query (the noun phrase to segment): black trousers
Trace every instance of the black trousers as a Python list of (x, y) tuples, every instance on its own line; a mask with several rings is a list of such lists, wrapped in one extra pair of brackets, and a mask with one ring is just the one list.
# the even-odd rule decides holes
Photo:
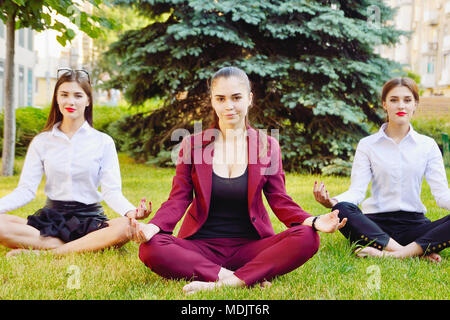
[(381, 250), (385, 248), (390, 238), (404, 246), (410, 243), (415, 242), (422, 247), (425, 254), (433, 252), (437, 252), (450, 247), (450, 215), (432, 222), (421, 213), (399, 211), (370, 214), (363, 214), (357, 205), (346, 202), (340, 202), (333, 207), (333, 210), (339, 209), (339, 219), (348, 218), (347, 223), (340, 231), (344, 236), (354, 243), (371, 246)]

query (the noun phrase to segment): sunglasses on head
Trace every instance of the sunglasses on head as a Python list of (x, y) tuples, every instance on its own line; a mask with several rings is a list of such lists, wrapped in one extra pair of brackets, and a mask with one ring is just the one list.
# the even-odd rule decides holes
[(90, 84), (90, 77), (88, 71), (87, 71), (83, 69), (79, 69), (63, 68), (59, 68), (57, 71), (57, 79), (64, 75), (70, 75), (75, 74), (76, 77), (81, 78), (87, 78)]

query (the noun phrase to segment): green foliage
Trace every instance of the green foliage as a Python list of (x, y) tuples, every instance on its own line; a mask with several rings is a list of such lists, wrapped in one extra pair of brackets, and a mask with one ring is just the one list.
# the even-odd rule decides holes
[(93, 122), (94, 128), (98, 130), (103, 132), (107, 132), (110, 125), (114, 122), (122, 118), (131, 114), (132, 110), (125, 106), (113, 106), (115, 107), (107, 106), (103, 106), (95, 105), (93, 111)]
[(414, 80), (418, 85), (419, 83), (419, 94), (421, 97), (424, 91), (423, 86), (422, 88), (420, 84), (421, 82), (421, 77), (420, 75), (416, 73), (411, 70), (404, 68), (403, 71), (407, 73), (406, 74), (405, 76), (410, 78)]
[[(97, 38), (103, 33), (103, 29), (110, 29), (114, 28), (114, 21), (104, 17), (90, 14), (81, 9), (79, 5), (70, 0), (35, 0), (31, 1), (19, 0), (0, 0), (0, 19), (6, 22), (8, 18), (13, 16), (17, 17), (16, 24), (16, 29), (27, 28), (31, 28), (39, 32), (49, 28), (58, 31), (57, 39), (60, 44), (64, 46), (74, 38), (76, 34), (74, 30), (66, 24), (53, 17), (52, 14), (56, 13), (69, 19), (78, 28), (92, 38)], [(103, 0), (83, 0), (82, 2), (91, 4), (98, 9)]]
[(337, 158), (332, 160), (330, 165), (326, 166), (327, 167), (322, 168), (322, 174), (326, 176), (332, 175), (339, 176), (349, 176), (351, 175), (352, 165), (352, 161), (345, 161), (341, 159)]
[(443, 118), (426, 119), (420, 118), (413, 118), (411, 122), (412, 126), (413, 126), (414, 130), (421, 134), (423, 134), (432, 137), (438, 144), (441, 150), (443, 149), (442, 133), (450, 133), (450, 121), (447, 120), (449, 119)]
[[(194, 120), (207, 120), (212, 111), (208, 99), (207, 79), (221, 67), (232, 65), (242, 68), (250, 77), (255, 98), (249, 117), (253, 126), (269, 130), (279, 129), (286, 170), (306, 170), (318, 172), (338, 158), (348, 161), (353, 154), (358, 140), (369, 133), (369, 127), (382, 123), (378, 94), (384, 81), (388, 80), (401, 66), (374, 53), (375, 46), (382, 44), (394, 44), (404, 32), (395, 30), (388, 22), (395, 12), (380, 0), (347, 1), (275, 0), (250, 1), (154, 0), (115, 0), (116, 4), (133, 5), (140, 13), (157, 20), (139, 29), (127, 31), (111, 46), (105, 57), (118, 62), (117, 69), (107, 86), (122, 89), (130, 103), (138, 105), (153, 97), (160, 97), (163, 101), (161, 108), (150, 113), (133, 116), (115, 127), (125, 138), (128, 154), (145, 161), (166, 153), (179, 141), (171, 141), (170, 136), (175, 128), (184, 128), (192, 132)], [(373, 6), (379, 9), (380, 16), (379, 24), (369, 23)], [(178, 95), (187, 91), (187, 97), (181, 100)], [(155, 19), (164, 15), (165, 19)]]
[(420, 75), (416, 73), (411, 70), (407, 69), (404, 69), (402, 70), (406, 72), (406, 76), (412, 79), (418, 84), (422, 83), (421, 82), (421, 77)]
[[(115, 22), (115, 29), (104, 29), (102, 33), (93, 43), (94, 46), (93, 51), (100, 53), (106, 51), (109, 45), (113, 42), (117, 41), (119, 36), (130, 29), (134, 29), (153, 21), (144, 16), (138, 16), (138, 11), (133, 9), (132, 7), (119, 7), (109, 6), (107, 7), (103, 6), (100, 8), (94, 8), (94, 14), (105, 18)], [(101, 59), (94, 59), (93, 63), (93, 67), (91, 71), (91, 79), (93, 79), (93, 83), (97, 83), (97, 87), (101, 88), (101, 82), (96, 80), (100, 79), (107, 73), (113, 73), (117, 65), (117, 61), (104, 57)]]
[[(17, 156), (24, 156), (26, 153), (29, 144), (35, 135), (37, 135), (43, 128), (46, 122), (48, 114), (48, 110), (31, 107), (25, 107), (16, 109), (16, 147), (15, 151)], [(3, 122), (3, 112), (0, 115), (0, 155), (3, 147)]]

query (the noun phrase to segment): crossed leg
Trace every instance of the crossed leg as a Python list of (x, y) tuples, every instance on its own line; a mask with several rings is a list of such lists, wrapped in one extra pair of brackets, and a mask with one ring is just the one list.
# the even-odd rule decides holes
[(28, 225), (26, 219), (8, 214), (0, 215), (0, 244), (12, 249), (30, 248), (39, 250), (54, 249), (64, 244), (62, 240), (52, 237), (44, 237), (40, 235), (40, 231), (33, 227)]
[(40, 231), (33, 227), (28, 225), (26, 219), (11, 215), (0, 215), (0, 244), (12, 249), (6, 256), (11, 256), (25, 252), (29, 252), (29, 248), (36, 250), (48, 250), (54, 254), (61, 255), (76, 252), (88, 252), (97, 251), (111, 247), (120, 247), (129, 241), (131, 237), (131, 230), (128, 218), (121, 217), (107, 221), (108, 225), (107, 227), (94, 231), (78, 239), (66, 243), (59, 239), (54, 237), (44, 237), (40, 235)]
[[(363, 257), (368, 256), (382, 258), (382, 257), (403, 258), (419, 256), (433, 262), (441, 262), (441, 257), (435, 250), (437, 249), (444, 249), (441, 245), (436, 249), (433, 244), (428, 251), (427, 244), (441, 242), (446, 245), (445, 240), (445, 235), (450, 233), (450, 216), (431, 222), (426, 219), (418, 225), (411, 225), (408, 230), (397, 236), (399, 243), (388, 234), (375, 222), (362, 213), (358, 207), (349, 203), (343, 202), (336, 205), (333, 209), (339, 209), (339, 218), (348, 217), (348, 222), (345, 227), (340, 230), (342, 234), (352, 242), (356, 242), (362, 239), (366, 241), (374, 241), (374, 247), (368, 246), (355, 251), (358, 257)], [(362, 234), (361, 239), (358, 237)]]
[(440, 262), (442, 259), (438, 252), (450, 246), (449, 236), (450, 232), (450, 215), (447, 216), (432, 222), (422, 224), (413, 228), (408, 232), (400, 236), (401, 243), (408, 243), (408, 244), (390, 252), (374, 252), (368, 253), (376, 257), (384, 257), (403, 258), (419, 256), (434, 262)]
[(259, 240), (244, 241), (228, 257), (226, 249), (222, 252), (223, 246), (220, 242), (212, 247), (201, 241), (180, 239), (166, 234), (159, 234), (155, 236), (148, 242), (140, 245), (139, 258), (158, 275), (171, 279), (177, 279), (196, 280), (183, 287), (183, 291), (189, 294), (203, 290), (208, 290), (223, 286), (250, 286), (256, 283), (266, 286), (270, 285), (269, 280), (276, 276), (287, 273), (299, 267), (312, 257), (318, 251), (319, 239), (317, 233), (313, 232), (311, 227), (299, 226), (289, 229), (279, 234)]

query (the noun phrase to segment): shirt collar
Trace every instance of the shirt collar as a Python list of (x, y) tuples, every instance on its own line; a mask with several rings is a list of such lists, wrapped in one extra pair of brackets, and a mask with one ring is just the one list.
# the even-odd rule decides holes
[(410, 129), (408, 133), (408, 136), (410, 136), (412, 140), (416, 143), (418, 143), (418, 134), (414, 129), (412, 125), (410, 123)]
[[(404, 139), (412, 139), (412, 141), (417, 143), (418, 136), (417, 138), (418, 133), (416, 132), (411, 124), (409, 124), (410, 129), (409, 129), (408, 133), (405, 137)], [(377, 134), (378, 136), (378, 137), (377, 141), (382, 138), (390, 140), (393, 140), (387, 136), (385, 132), (386, 126), (387, 128), (387, 123), (383, 123), (383, 124), (380, 128)]]
[[(84, 122), (80, 128), (78, 129), (76, 133), (86, 132), (84, 133), (89, 134), (91, 133), (93, 128), (91, 127), (87, 121), (84, 121)], [(66, 136), (59, 128), (61, 121), (59, 121), (53, 125), (52, 131), (52, 135), (57, 136), (62, 136), (66, 137)]]

